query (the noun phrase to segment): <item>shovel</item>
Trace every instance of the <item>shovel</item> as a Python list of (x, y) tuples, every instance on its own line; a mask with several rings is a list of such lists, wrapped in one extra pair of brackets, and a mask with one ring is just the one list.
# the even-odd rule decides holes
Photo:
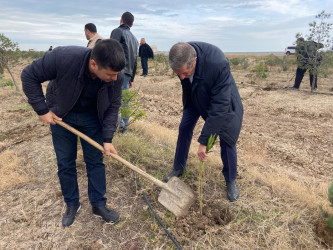
[[(160, 181), (134, 165), (117, 155), (111, 153), (111, 157), (115, 159), (136, 172), (149, 180), (162, 189), (162, 190), (157, 200), (166, 208), (178, 217), (181, 216), (186, 215), (190, 206), (191, 206), (194, 201), (194, 195), (191, 189), (182, 181), (178, 177), (173, 177), (166, 183)], [(69, 125), (64, 122), (58, 120), (54, 120), (57, 124), (63, 127), (86, 141), (90, 144), (104, 153), (104, 147), (102, 146), (92, 139)]]

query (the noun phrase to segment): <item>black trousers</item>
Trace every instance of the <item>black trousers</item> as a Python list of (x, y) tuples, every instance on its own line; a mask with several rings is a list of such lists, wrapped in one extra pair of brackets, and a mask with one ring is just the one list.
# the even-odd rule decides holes
[[(183, 112), (183, 116), (179, 128), (179, 132), (176, 149), (174, 163), (174, 170), (184, 170), (186, 166), (187, 161), (194, 128), (200, 116), (194, 108), (191, 106), (186, 108)], [(221, 157), (223, 165), (222, 172), (226, 181), (232, 181), (236, 179), (237, 175), (237, 154), (236, 145), (230, 147), (220, 136)]]
[(143, 71), (143, 73), (141, 74), (146, 75), (148, 74), (148, 57), (141, 57), (141, 63)]
[[(307, 69), (305, 68), (303, 68), (297, 67), (296, 74), (295, 82), (294, 84), (294, 88), (299, 88), (305, 73)], [(310, 87), (312, 87), (313, 86), (315, 90), (317, 87), (317, 75), (312, 73), (310, 69), (309, 71), (310, 83)], [(313, 83), (314, 81), (314, 85), (312, 85)]]

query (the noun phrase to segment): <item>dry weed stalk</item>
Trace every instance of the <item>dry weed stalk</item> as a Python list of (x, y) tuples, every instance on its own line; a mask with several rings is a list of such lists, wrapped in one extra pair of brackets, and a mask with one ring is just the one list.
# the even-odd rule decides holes
[[(331, 206), (333, 207), (333, 182), (332, 182), (328, 190), (328, 198)], [(328, 216), (327, 221), (329, 228), (333, 229), (333, 215), (329, 215), (331, 216)]]

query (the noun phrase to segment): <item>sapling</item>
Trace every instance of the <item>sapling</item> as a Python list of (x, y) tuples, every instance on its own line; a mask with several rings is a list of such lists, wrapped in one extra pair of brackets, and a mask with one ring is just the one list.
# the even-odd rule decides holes
[[(205, 162), (202, 161), (200, 162), (199, 173), (198, 179), (199, 183), (199, 190), (198, 188), (199, 196), (200, 210), (200, 214), (202, 214), (202, 196), (203, 180), (203, 169)], [(216, 134), (212, 135), (210, 135), (206, 148), (206, 153), (210, 153), (213, 146), (214, 146), (216, 137)]]
[(141, 106), (138, 99), (140, 93), (136, 90), (123, 90), (122, 93), (122, 107), (121, 105), (119, 112), (120, 110), (121, 117), (132, 117), (132, 119), (129, 123), (129, 125), (133, 123), (137, 120), (139, 120), (146, 116), (145, 111), (141, 110)]

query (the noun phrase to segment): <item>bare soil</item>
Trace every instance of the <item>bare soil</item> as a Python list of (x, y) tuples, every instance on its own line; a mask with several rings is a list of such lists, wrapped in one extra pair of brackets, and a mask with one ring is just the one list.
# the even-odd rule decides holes
[[(232, 70), (244, 105), (244, 123), (238, 143), (239, 173), (237, 181), (240, 191), (240, 199), (230, 204), (226, 199), (225, 184), (221, 173), (222, 165), (219, 155), (219, 148), (215, 147), (205, 170), (204, 202), (203, 215), (199, 213), (198, 201), (191, 207), (188, 216), (176, 218), (156, 201), (160, 189), (144, 183), (154, 207), (172, 234), (184, 249), (326, 249), (331, 243), (332, 235), (323, 225), (316, 221), (321, 217), (320, 206), (332, 213), (327, 200), (327, 187), (333, 179), (333, 126), (332, 122), (333, 98), (333, 75), (319, 79), (318, 90), (312, 94), (306, 75), (299, 91), (289, 90), (283, 87), (293, 84), (291, 78), (296, 69), (292, 67), (287, 73), (272, 69), (267, 79), (256, 78), (250, 70)], [(87, 195), (87, 180), (82, 153), (78, 151), (78, 179), (81, 197), (82, 209), (72, 227), (64, 229), (61, 225), (61, 217), (65, 209), (57, 176), (56, 161), (49, 128), (39, 122), (37, 116), (11, 87), (2, 87), (0, 93), (0, 169), (7, 173), (6, 168), (13, 163), (14, 156), (18, 158), (16, 169), (20, 176), (27, 176), (29, 180), (20, 181), (6, 175), (9, 184), (0, 188), (0, 233), (0, 249), (174, 249), (173, 245), (151, 214), (136, 185), (134, 174), (120, 165), (106, 159), (107, 189), (108, 205), (120, 212), (121, 220), (118, 224), (111, 226), (93, 218)], [(131, 154), (135, 163), (161, 179), (171, 170), (177, 132), (182, 113), (181, 90), (179, 80), (168, 71), (162, 74), (155, 70), (151, 61), (148, 77), (135, 77), (135, 88), (141, 92), (140, 103), (147, 116), (143, 121), (133, 125), (128, 134), (123, 136), (117, 134), (114, 143), (120, 155)], [(197, 160), (195, 154), (198, 145), (196, 141), (204, 123), (200, 119), (195, 129), (188, 166), (188, 176), (183, 179), (193, 190), (197, 191)], [(144, 143), (151, 144), (155, 153), (145, 156)], [(26, 63), (20, 63), (13, 70), (17, 78)], [(169, 141), (155, 142), (149, 138), (164, 138), (166, 134)], [(148, 158), (137, 159), (135, 154)]]

